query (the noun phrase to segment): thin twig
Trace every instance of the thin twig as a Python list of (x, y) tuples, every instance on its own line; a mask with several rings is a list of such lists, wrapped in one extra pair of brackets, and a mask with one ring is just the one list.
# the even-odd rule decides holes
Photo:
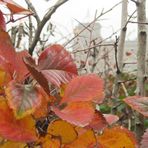
[(95, 45), (82, 50), (73, 51), (72, 53), (74, 53), (74, 54), (78, 52), (87, 51), (91, 49), (96, 47), (107, 46), (114, 46), (114, 44), (95, 44)]
[(141, 22), (129, 21), (129, 23), (139, 24), (148, 25), (148, 23), (146, 22)]
[(115, 61), (117, 70), (116, 73), (119, 74), (121, 72), (118, 65), (117, 54), (117, 50), (119, 38), (118, 39), (116, 35), (116, 40), (114, 44), (115, 56)]
[(29, 52), (32, 56), (35, 47), (37, 43), (39, 40), (41, 32), (44, 26), (51, 17), (56, 10), (63, 4), (69, 0), (58, 0), (56, 4), (50, 8), (48, 12), (46, 13), (42, 20), (39, 24), (35, 33), (35, 35), (32, 42), (31, 46), (29, 48)]
[(111, 11), (120, 4), (121, 4), (122, 1), (118, 3), (111, 8), (104, 12), (102, 11), (99, 16), (98, 16), (90, 23), (84, 28), (76, 35), (72, 38), (66, 43), (65, 43), (64, 47), (65, 45), (65, 47), (76, 38), (83, 32), (88, 28), (94, 23), (97, 21), (95, 20), (97, 20), (102, 16), (106, 14)]

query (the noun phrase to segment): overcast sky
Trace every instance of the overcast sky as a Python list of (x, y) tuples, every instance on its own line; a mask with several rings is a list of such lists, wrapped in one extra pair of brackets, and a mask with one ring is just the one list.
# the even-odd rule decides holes
[[(116, 4), (120, 2), (120, 0), (70, 0), (60, 7), (52, 17), (51, 19), (52, 23), (56, 24), (61, 32), (62, 33), (66, 34), (70, 33), (73, 29), (78, 23), (76, 20), (77, 20), (82, 23), (85, 22), (89, 22), (93, 20), (95, 15), (96, 10), (98, 15), (99, 15), (103, 8), (105, 11), (109, 9), (115, 5)], [(107, 37), (108, 36), (115, 31), (120, 28), (121, 8), (121, 4), (115, 8), (110, 12), (103, 16), (100, 21), (99, 21), (102, 26), (102, 32), (101, 32), (103, 37)], [(34, 5), (40, 16), (41, 17), (47, 12), (48, 8), (54, 4), (57, 0), (49, 0), (49, 2), (48, 3), (43, 0), (31, 0), (31, 1)], [(133, 25), (129, 25), (128, 38), (129, 39), (133, 39), (135, 36), (135, 31), (136, 26), (135, 24)], [(130, 1), (129, 10), (129, 16), (136, 8), (134, 3)], [(13, 0), (20, 4), (24, 6), (26, 6), (25, 4), (25, 0)]]

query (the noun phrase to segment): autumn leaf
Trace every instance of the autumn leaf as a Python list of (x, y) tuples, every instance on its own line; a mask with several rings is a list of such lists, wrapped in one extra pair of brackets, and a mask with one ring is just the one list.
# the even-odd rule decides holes
[(48, 96), (46, 92), (40, 87), (38, 86), (40, 90), (40, 94), (42, 97), (41, 98), (41, 102), (39, 106), (38, 106), (33, 114), (33, 115), (35, 118), (39, 118), (46, 117), (48, 115), (49, 111), (49, 103), (51, 103), (55, 101), (53, 97), (52, 96)]
[(67, 86), (65, 90), (64, 95), (61, 101), (61, 105), (63, 103), (75, 102), (80, 101), (93, 101), (98, 103), (102, 103), (103, 99), (104, 99), (103, 84), (103, 80), (96, 75), (94, 74), (88, 74), (90, 75), (78, 76), (74, 78), (73, 78)]
[(111, 128), (106, 128), (103, 133), (103, 134), (98, 136), (98, 138), (97, 138), (99, 143), (104, 147), (102, 148), (134, 148), (138, 147), (136, 139), (133, 133), (125, 128), (123, 127), (117, 127), (119, 126)]
[(93, 148), (97, 146), (97, 144), (94, 132), (91, 130), (89, 130), (80, 135), (79, 136), (75, 141), (70, 144), (64, 146), (64, 148)]
[(60, 87), (60, 86), (63, 82), (64, 84), (69, 82), (74, 75), (77, 75), (77, 71), (76, 66), (74, 63), (72, 58), (69, 52), (64, 49), (65, 48), (60, 45), (56, 44), (53, 45), (47, 48), (43, 51), (39, 57), (38, 63), (38, 67), (41, 72), (47, 80), (53, 84), (58, 87)]
[(108, 114), (103, 114), (104, 117), (109, 125), (111, 125), (118, 121), (119, 119), (120, 118), (116, 115)]
[(68, 122), (73, 124), (76, 125), (83, 127), (89, 124), (91, 121), (94, 115), (94, 108), (91, 102), (72, 102), (74, 103), (69, 103), (64, 109), (60, 110), (59, 109), (55, 107), (51, 107), (51, 108), (55, 113), (58, 116), (62, 119), (67, 121)]
[(23, 61), (23, 57), (29, 57), (29, 54), (27, 50), (22, 50), (24, 51), (16, 52), (15, 61), (17, 62), (14, 63), (15, 67), (14, 65), (15, 69), (15, 79), (19, 80), (17, 81), (23, 81), (26, 77), (28, 73), (29, 75), (29, 72), (26, 66)]
[(15, 50), (11, 41), (10, 37), (7, 32), (5, 32), (1, 27), (0, 30), (0, 55), (2, 60), (8, 62), (10, 62), (8, 63), (12, 65), (9, 67), (9, 70), (12, 74), (13, 76), (14, 69), (15, 57), (16, 55)]
[(5, 32), (6, 30), (6, 25), (4, 17), (2, 11), (0, 9), (0, 28), (4, 30)]
[(142, 137), (141, 144), (140, 148), (147, 148), (148, 144), (148, 129), (147, 129)]
[(4, 84), (6, 80), (6, 72), (0, 69), (0, 86), (1, 88)]
[(0, 143), (0, 148), (11, 148), (9, 147), (16, 148), (23, 148), (27, 145), (25, 143), (17, 142), (9, 141), (7, 141), (5, 142), (1, 144)]
[(13, 14), (23, 14), (26, 15), (31, 14), (33, 13), (28, 10), (22, 7), (12, 0), (0, 0), (1, 3), (5, 4), (12, 13)]
[(0, 100), (0, 130), (0, 134), (3, 138), (14, 141), (23, 142), (29, 142), (37, 140), (37, 138), (35, 128), (35, 123), (31, 116), (25, 117), (23, 119), (17, 120), (16, 119), (14, 116), (12, 111), (8, 106), (5, 100)]
[(69, 123), (65, 122), (67, 121), (59, 120), (57, 120), (49, 124), (47, 132), (54, 137), (56, 137), (60, 139), (62, 143), (63, 144), (67, 144), (73, 142), (77, 137), (77, 133), (74, 128), (74, 126)]
[(94, 130), (98, 132), (102, 131), (102, 130), (108, 126), (108, 124), (102, 113), (98, 111), (95, 111), (95, 113), (91, 121), (88, 126), (84, 127), (87, 128), (89, 128)]
[(50, 95), (50, 91), (48, 81), (43, 75), (37, 68), (35, 64), (35, 61), (30, 57), (25, 57), (24, 60), (24, 62), (26, 66), (33, 76), (38, 82), (42, 87), (48, 95)]
[(11, 81), (8, 85), (6, 89), (6, 97), (8, 101), (10, 108), (12, 108), (17, 119), (19, 119), (25, 117), (25, 116), (30, 114), (34, 112), (36, 108), (40, 105), (41, 101), (41, 97), (42, 97), (38, 88), (37, 87), (33, 87), (31, 84), (25, 85), (20, 84), (15, 82), (16, 81)]
[(46, 92), (46, 93), (50, 94), (49, 85), (49, 84), (53, 84), (58, 87), (63, 83), (67, 83), (71, 80), (73, 76), (77, 75), (77, 71), (76, 66), (73, 61), (70, 55), (62, 46), (58, 45), (55, 44), (45, 49), (41, 54), (38, 61), (38, 65), (36, 65), (34, 60), (31, 58), (24, 58), (24, 61), (28, 69), (41, 86), (43, 87)]
[(41, 147), (42, 148), (60, 148), (61, 147), (61, 143), (59, 139), (54, 137), (53, 139), (50, 135), (47, 134), (45, 137), (40, 137), (39, 142), (39, 143)]
[(0, 55), (0, 87), (3, 87), (9, 82), (13, 79), (13, 75), (12, 75), (14, 71), (13, 70), (15, 69), (13, 69), (11, 64), (7, 61)]
[(127, 55), (125, 56), (131, 56), (132, 54), (132, 52), (128, 52), (128, 50), (125, 54)]
[(128, 104), (131, 108), (137, 111), (146, 117), (148, 117), (148, 97), (133, 96), (132, 97), (128, 97), (124, 99), (124, 102)]

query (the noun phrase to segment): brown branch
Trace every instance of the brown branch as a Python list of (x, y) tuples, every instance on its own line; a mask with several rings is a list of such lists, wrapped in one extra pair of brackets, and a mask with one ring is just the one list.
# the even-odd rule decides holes
[(39, 24), (35, 33), (35, 35), (32, 42), (31, 46), (29, 48), (29, 52), (32, 56), (35, 47), (37, 43), (39, 40), (41, 32), (44, 26), (51, 17), (52, 15), (57, 9), (58, 8), (63, 4), (69, 0), (58, 0), (56, 4), (49, 9), (49, 10), (45, 15), (42, 20)]
[(134, 12), (133, 10), (133, 12), (129, 17), (124, 27), (125, 28), (127, 28), (128, 23), (130, 23), (130, 21), (133, 16), (137, 11), (136, 9)]
[(116, 72), (117, 74), (121, 73), (118, 63), (117, 54), (118, 54), (117, 52), (118, 50), (117, 49), (118, 47), (118, 43), (119, 39), (116, 35), (116, 40), (114, 44), (115, 56), (115, 60), (117, 71)]
[(148, 25), (148, 23), (146, 22), (139, 22), (133, 21), (129, 21), (129, 23), (133, 23), (138, 24)]
[(72, 53), (74, 53), (74, 54), (78, 52), (87, 51), (94, 48), (104, 46), (114, 46), (114, 44), (110, 44), (112, 43), (108, 44), (95, 44), (95, 45), (82, 50), (73, 51)]
[(38, 24), (40, 23), (40, 19), (36, 11), (36, 10), (33, 5), (30, 1), (31, 0), (25, 0), (27, 4), (29, 9), (33, 12), (33, 16), (34, 16)]
[(137, 5), (139, 5), (139, 2), (135, 0), (130, 0), (133, 2)]

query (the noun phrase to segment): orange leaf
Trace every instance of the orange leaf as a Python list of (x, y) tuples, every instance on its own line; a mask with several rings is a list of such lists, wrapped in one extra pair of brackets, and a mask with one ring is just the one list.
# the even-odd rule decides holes
[(41, 137), (39, 140), (39, 142), (41, 146), (41, 148), (61, 148), (61, 144), (59, 139), (55, 138), (51, 138), (51, 136), (49, 135), (44, 136), (46, 137)]
[(133, 133), (125, 128), (121, 127), (114, 127), (112, 128), (106, 128), (103, 133), (103, 134), (98, 136), (98, 138), (97, 138), (99, 143), (104, 147), (102, 148), (136, 148), (137, 146), (137, 142), (135, 137)]
[(4, 87), (5, 86), (12, 80), (13, 76), (12, 75), (13, 71), (11, 67), (10, 63), (9, 63), (5, 60), (4, 59), (1, 55), (0, 58), (0, 88), (3, 89)]
[(57, 120), (55, 121), (50, 124), (49, 123), (48, 129), (48, 133), (56, 137), (60, 138), (61, 142), (64, 144), (70, 143), (74, 141), (77, 137), (77, 134), (75, 130), (73, 125), (70, 124), (65, 121), (61, 120)]
[(91, 121), (94, 115), (94, 108), (92, 104), (93, 103), (87, 102), (72, 102), (74, 103), (69, 103), (64, 109), (60, 110), (58, 108), (54, 107), (52, 107), (52, 109), (55, 113), (57, 115), (64, 120), (66, 120), (66, 121), (76, 125), (84, 127), (84, 126), (88, 125)]
[(11, 109), (8, 106), (5, 100), (0, 100), (0, 130), (0, 134), (3, 138), (14, 141), (23, 142), (28, 142), (35, 141), (37, 139), (35, 129), (35, 123), (31, 116), (26, 117), (20, 120), (16, 120)]
[(0, 144), (0, 148), (11, 148), (9, 147), (16, 148), (23, 148), (27, 145), (25, 143), (15, 142), (11, 141), (7, 141), (2, 144)]
[(89, 130), (84, 133), (80, 135), (79, 135), (78, 139), (77, 139), (73, 142), (70, 144), (64, 146), (64, 148), (92, 148), (96, 147), (97, 144), (95, 136), (93, 131), (91, 130)]
[(35, 118), (39, 118), (47, 116), (48, 112), (49, 108), (48, 110), (48, 105), (50, 101), (51, 103), (53, 99), (52, 98), (52, 97), (47, 95), (47, 93), (45, 93), (45, 91), (40, 87), (39, 86), (41, 97), (42, 95), (41, 100), (41, 102), (39, 106), (38, 106), (33, 114)]
[(6, 72), (0, 69), (0, 87), (3, 85), (6, 79)]
[(82, 76), (78, 76), (72, 79), (70, 82), (67, 86), (64, 93), (63, 99), (61, 100), (61, 104), (64, 103), (74, 102), (81, 101), (89, 101), (93, 100), (93, 101), (98, 103), (102, 103), (104, 97), (103, 88), (103, 80), (96, 75), (94, 74), (90, 74), (88, 75)]
[(22, 7), (16, 3), (12, 0), (0, 0), (1, 2), (5, 4), (12, 13), (13, 14), (21, 14), (19, 13), (26, 15), (31, 14), (33, 13), (28, 10)]
[(124, 99), (124, 103), (125, 102), (133, 109), (137, 111), (146, 117), (148, 117), (148, 97), (133, 96), (132, 97), (128, 97)]
[(40, 105), (41, 101), (41, 97), (42, 97), (38, 88), (39, 87), (35, 87), (30, 84), (26, 85), (24, 85), (14, 82), (16, 81), (11, 81), (8, 85), (6, 89), (6, 95), (10, 108), (12, 108), (16, 117), (17, 118), (19, 119), (34, 112), (36, 108)]

